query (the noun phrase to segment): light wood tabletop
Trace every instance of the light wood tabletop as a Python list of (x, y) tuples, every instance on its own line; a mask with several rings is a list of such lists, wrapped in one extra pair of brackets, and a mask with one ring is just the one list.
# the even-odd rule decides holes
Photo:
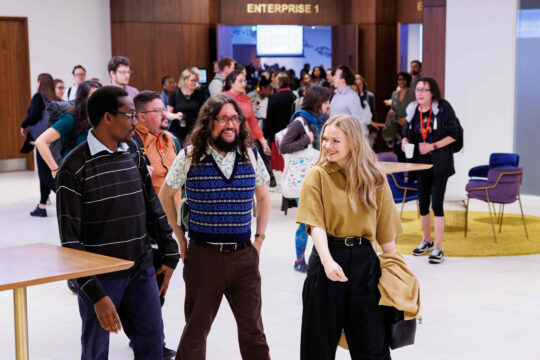
[(134, 262), (115, 258), (44, 243), (37, 243), (5, 248), (0, 248), (0, 291), (5, 290), (41, 284), (56, 281), (113, 272), (130, 268)]
[(415, 171), (424, 170), (432, 168), (432, 164), (407, 163), (403, 162), (380, 162), (386, 174), (401, 172), (408, 172)]
[(30, 244), (4, 248), (0, 248), (0, 291), (12, 289), (14, 298), (15, 342), (17, 360), (29, 360), (27, 305), (27, 295), (26, 288), (29, 286), (70, 279), (118, 271), (130, 268), (134, 262), (115, 258), (44, 243)]

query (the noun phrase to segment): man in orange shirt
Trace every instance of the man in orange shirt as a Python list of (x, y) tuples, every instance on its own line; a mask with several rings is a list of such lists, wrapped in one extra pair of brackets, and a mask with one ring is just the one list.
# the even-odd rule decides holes
[[(156, 92), (146, 90), (138, 93), (134, 98), (134, 101), (138, 122), (136, 126), (136, 132), (134, 139), (147, 159), (147, 164), (156, 193), (159, 193), (160, 189), (171, 166), (176, 157), (177, 153), (174, 137), (166, 131), (168, 127), (168, 121), (166, 117), (166, 109), (160, 95)], [(172, 349), (167, 349), (163, 343), (163, 359), (169, 359), (175, 357), (175, 353)], [(162, 280), (161, 275), (157, 277), (158, 285)], [(159, 258), (159, 254), (154, 254), (154, 261)], [(176, 203), (180, 198), (180, 193), (179, 191)], [(164, 299), (160, 298), (163, 306)], [(155, 263), (155, 267), (160, 265)]]

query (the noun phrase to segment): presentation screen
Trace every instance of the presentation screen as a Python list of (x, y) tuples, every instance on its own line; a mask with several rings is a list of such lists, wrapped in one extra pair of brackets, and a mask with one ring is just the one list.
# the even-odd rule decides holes
[(200, 75), (199, 82), (201, 84), (206, 84), (207, 82), (207, 69), (205, 68), (198, 68), (199, 70)]
[(258, 57), (265, 56), (271, 57), (278, 56), (303, 56), (303, 27), (294, 25), (257, 25), (257, 43), (256, 48)]

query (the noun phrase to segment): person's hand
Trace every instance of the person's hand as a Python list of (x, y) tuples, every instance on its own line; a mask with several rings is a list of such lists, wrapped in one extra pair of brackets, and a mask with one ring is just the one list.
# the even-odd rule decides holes
[(430, 153), (432, 150), (433, 152), (433, 145), (428, 143), (427, 143), (424, 142), (419, 144), (419, 148), (420, 154), (424, 155)]
[(183, 113), (182, 112), (178, 112), (174, 115), (176, 115), (176, 119), (180, 121), (180, 119), (181, 121), (183, 117)]
[(383, 101), (386, 106), (391, 106), (392, 102), (392, 100), (390, 99), (385, 100)]
[(395, 115), (396, 114), (394, 110), (390, 109), (388, 112), (387, 117), (390, 117)]
[(401, 148), (404, 153), (405, 151), (405, 145), (409, 143), (408, 139), (405, 137), (403, 138), (402, 139)]
[(157, 270), (155, 274), (158, 275), (163, 274), (163, 280), (161, 286), (159, 290), (161, 297), (165, 297), (169, 284), (171, 278), (174, 271), (175, 270), (165, 265), (161, 265)]
[(260, 144), (262, 144), (263, 150), (264, 153), (269, 156), (271, 155), (271, 150), (267, 142), (265, 141), (264, 141)]
[(56, 178), (56, 176), (58, 172), (58, 168), (54, 170), (51, 170), (52, 177), (55, 178)]
[(179, 244), (180, 256), (183, 264), (185, 263), (185, 259), (188, 251), (187, 240), (184, 234), (180, 232), (182, 231), (176, 232), (175, 230), (175, 235)]
[(148, 171), (150, 175), (151, 177), (154, 171), (154, 167), (150, 165), (147, 165), (147, 166)]
[(309, 138), (311, 143), (313, 143), (314, 139), (314, 135), (310, 130), (307, 134)]
[(113, 333), (117, 333), (122, 330), (122, 326), (114, 304), (109, 296), (105, 296), (94, 304), (94, 309), (101, 326), (106, 330)]
[(257, 251), (260, 256), (261, 249), (263, 240), (260, 238), (258, 236), (252, 244)]
[(404, 126), (406, 122), (406, 118), (402, 117), (404, 118), (399, 118), (398, 117), (397, 122), (400, 126)]
[(26, 138), (28, 133), (28, 128), (21, 128), (20, 131), (21, 135)]
[(328, 278), (333, 281), (345, 282), (349, 280), (348, 279), (345, 275), (343, 269), (332, 259), (330, 259), (330, 260), (323, 264), (325, 272)]

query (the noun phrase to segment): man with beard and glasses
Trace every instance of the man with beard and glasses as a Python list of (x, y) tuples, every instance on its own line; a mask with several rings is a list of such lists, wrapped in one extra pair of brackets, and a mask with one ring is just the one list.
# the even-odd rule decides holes
[[(243, 359), (270, 360), (269, 350), (264, 332), (261, 314), (261, 279), (259, 271), (259, 256), (270, 212), (270, 200), (266, 184), (270, 178), (261, 157), (256, 153), (242, 110), (231, 96), (223, 93), (209, 98), (203, 106), (190, 139), (191, 145), (177, 157), (163, 184), (159, 195), (171, 226), (180, 244), (186, 290), (185, 306), (184, 310), (186, 323), (177, 352), (177, 359), (202, 360), (206, 358), (206, 340), (224, 294), (229, 303), (237, 322), (240, 350)], [(174, 196), (185, 184), (189, 210), (189, 247), (184, 233), (178, 224)], [(257, 201), (256, 211), (257, 217), (255, 240), (251, 243), (251, 219), (254, 195)], [(191, 164), (188, 169), (186, 156), (191, 158)]]
[[(177, 141), (171, 134), (166, 131), (168, 127), (167, 112), (160, 94), (153, 91), (145, 90), (137, 94), (133, 99), (138, 120), (134, 137), (135, 142), (144, 155), (156, 194), (158, 194), (168, 172), (172, 165), (177, 153)], [(154, 240), (152, 241), (153, 252), (154, 256), (154, 266), (156, 270), (161, 266), (159, 260), (162, 256)], [(175, 355), (175, 351), (167, 348), (163, 345), (163, 359), (172, 359)], [(158, 287), (160, 287), (164, 277), (161, 273), (157, 278)], [(163, 306), (165, 298), (160, 296), (161, 304)], [(136, 152), (137, 148), (132, 147)], [(177, 201), (181, 198), (178, 196)]]
[[(159, 295), (165, 296), (173, 272), (179, 260), (179, 251), (153, 186), (142, 154), (138, 152), (135, 157), (126, 150), (135, 133), (137, 118), (133, 103), (125, 90), (115, 86), (105, 86), (95, 91), (87, 102), (88, 115), (93, 128), (88, 134), (87, 141), (80, 144), (65, 158), (57, 174), (57, 213), (62, 246), (133, 261), (135, 265), (128, 270), (77, 279), (79, 311), (82, 321), (82, 359), (108, 359), (109, 333), (117, 333), (123, 329), (133, 344), (135, 358), (159, 360), (163, 359), (163, 326)], [(154, 271), (149, 235), (155, 240), (162, 255), (159, 269)], [(161, 287), (157, 287), (156, 278), (161, 273), (164, 277)]]

